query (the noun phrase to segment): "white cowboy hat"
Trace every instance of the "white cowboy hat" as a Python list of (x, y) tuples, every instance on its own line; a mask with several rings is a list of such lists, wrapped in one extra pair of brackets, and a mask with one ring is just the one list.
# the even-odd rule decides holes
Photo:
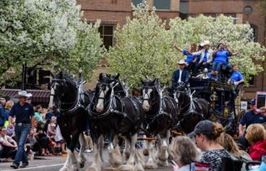
[(26, 97), (27, 99), (28, 95), (27, 91), (23, 90), (22, 90), (18, 92), (18, 97)]
[(201, 41), (200, 46), (210, 45), (210, 41), (208, 40), (206, 40), (202, 42)]
[(178, 64), (181, 65), (186, 65), (186, 63), (184, 59), (180, 59), (182, 60), (179, 60)]
[(32, 93), (27, 93), (27, 98), (31, 98), (32, 97)]

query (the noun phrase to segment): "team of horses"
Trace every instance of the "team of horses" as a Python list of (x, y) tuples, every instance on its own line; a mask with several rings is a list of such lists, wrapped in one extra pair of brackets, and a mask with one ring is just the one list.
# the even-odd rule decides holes
[[(52, 80), (52, 86), (55, 106), (59, 109), (61, 115), (58, 119), (58, 124), (61, 130), (63, 138), (66, 142), (68, 151), (68, 157), (61, 171), (70, 170), (78, 170), (84, 166), (86, 159), (84, 155), (85, 146), (86, 146), (83, 132), (89, 130), (94, 144), (94, 156), (88, 170), (94, 171), (98, 171), (102, 170), (104, 159), (103, 151), (104, 145), (104, 140), (108, 139), (109, 164), (118, 170), (144, 170), (144, 168), (155, 168), (159, 165), (164, 166), (168, 166), (169, 154), (169, 142), (171, 135), (171, 130), (187, 134), (193, 130), (195, 125), (202, 119), (206, 119), (210, 118), (209, 105), (206, 100), (194, 97), (189, 88), (182, 84), (174, 89), (161, 86), (158, 79), (151, 80), (147, 79), (141, 81), (141, 87), (139, 91), (140, 96), (134, 96), (128, 93), (128, 87), (119, 79), (119, 75), (101, 74), (99, 76), (98, 82), (94, 91), (84, 91), (82, 78), (76, 79), (62, 72), (61, 72)], [(141, 134), (143, 139), (148, 140), (143, 144), (147, 150), (147, 157), (144, 159), (142, 150), (136, 148), (136, 144)], [(77, 160), (74, 153), (76, 145), (80, 144), (79, 156)]]

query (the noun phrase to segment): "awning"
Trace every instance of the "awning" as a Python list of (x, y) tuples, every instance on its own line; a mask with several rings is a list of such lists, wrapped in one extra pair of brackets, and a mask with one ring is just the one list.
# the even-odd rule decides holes
[[(47, 103), (48, 105), (50, 96), (50, 91), (48, 90), (27, 90), (27, 92), (32, 94), (31, 101), (32, 99), (32, 103)], [(15, 98), (20, 90), (21, 89), (0, 89), (0, 95), (5, 96), (12, 97), (10, 98)]]

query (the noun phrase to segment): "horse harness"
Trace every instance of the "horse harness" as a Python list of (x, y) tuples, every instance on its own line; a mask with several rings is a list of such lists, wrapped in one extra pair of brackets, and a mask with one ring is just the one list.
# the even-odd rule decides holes
[[(90, 117), (96, 120), (98, 120), (106, 118), (113, 114), (115, 114), (122, 117), (128, 119), (131, 123), (135, 123), (133, 121), (128, 115), (125, 111), (125, 103), (123, 99), (128, 99), (132, 103), (135, 110), (138, 111), (139, 111), (139, 109), (135, 101), (132, 99), (128, 97), (122, 98), (116, 95), (114, 95), (114, 91), (112, 87), (112, 90), (109, 103), (107, 108), (103, 113), (99, 113), (94, 110), (93, 109), (94, 102), (90, 104), (88, 109)], [(121, 111), (118, 110), (119, 104), (120, 104), (121, 107)]]

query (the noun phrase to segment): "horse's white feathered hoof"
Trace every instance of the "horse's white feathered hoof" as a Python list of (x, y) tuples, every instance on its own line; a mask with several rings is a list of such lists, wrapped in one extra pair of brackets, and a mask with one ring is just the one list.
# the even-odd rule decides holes
[(70, 167), (64, 166), (62, 168), (61, 167), (59, 171), (70, 171)]
[(141, 163), (137, 163), (136, 165), (135, 163), (134, 170), (135, 171), (145, 171), (142, 164)]
[(119, 171), (135, 171), (134, 168), (134, 166), (133, 165), (125, 164), (127, 165), (122, 165), (119, 167), (118, 168)]
[(158, 166), (154, 161), (148, 160), (148, 161), (145, 165), (145, 169), (157, 169), (158, 167)]
[(80, 161), (79, 163), (79, 167), (82, 168), (84, 168), (85, 164), (85, 161)]
[(72, 167), (71, 171), (79, 171), (78, 165), (77, 164), (73, 164)]
[(121, 155), (119, 147), (117, 145), (117, 147), (113, 149), (113, 150), (109, 152), (109, 161), (111, 165), (111, 166), (116, 167), (118, 167), (123, 164), (123, 162), (122, 155)]
[(101, 171), (101, 168), (99, 167), (92, 166), (90, 167), (89, 167), (85, 170), (88, 171)]
[(168, 167), (169, 165), (169, 164), (168, 160), (163, 160), (165, 161), (159, 160), (158, 163), (158, 165), (164, 167)]

